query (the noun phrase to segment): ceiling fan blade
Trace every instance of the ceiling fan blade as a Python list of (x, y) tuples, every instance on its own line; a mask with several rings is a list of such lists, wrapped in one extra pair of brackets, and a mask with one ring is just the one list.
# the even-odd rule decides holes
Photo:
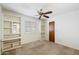
[(49, 16), (43, 15), (44, 17), (49, 18)]
[(41, 19), (41, 16), (43, 15), (39, 16), (39, 19)]
[(51, 11), (47, 11), (49, 12), (45, 12), (44, 14), (49, 14), (53, 12)]

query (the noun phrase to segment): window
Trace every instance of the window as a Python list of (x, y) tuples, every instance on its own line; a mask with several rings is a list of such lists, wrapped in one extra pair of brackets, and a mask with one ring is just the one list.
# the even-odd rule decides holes
[(12, 33), (15, 34), (19, 34), (20, 30), (19, 32), (19, 23), (12, 23)]

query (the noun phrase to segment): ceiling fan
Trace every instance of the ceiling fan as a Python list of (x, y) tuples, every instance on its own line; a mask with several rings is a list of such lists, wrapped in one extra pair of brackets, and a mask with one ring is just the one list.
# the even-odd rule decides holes
[(39, 18), (40, 20), (42, 16), (46, 18), (48, 18), (50, 17), (46, 15), (48, 14), (51, 14), (52, 12), (53, 11), (43, 12), (42, 9), (39, 10), (41, 11), (37, 11), (38, 13)]

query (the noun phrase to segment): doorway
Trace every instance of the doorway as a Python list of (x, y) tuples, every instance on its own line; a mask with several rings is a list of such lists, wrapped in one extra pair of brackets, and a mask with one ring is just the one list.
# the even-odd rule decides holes
[(55, 42), (55, 21), (51, 21), (53, 22), (49, 22), (49, 41), (51, 42)]

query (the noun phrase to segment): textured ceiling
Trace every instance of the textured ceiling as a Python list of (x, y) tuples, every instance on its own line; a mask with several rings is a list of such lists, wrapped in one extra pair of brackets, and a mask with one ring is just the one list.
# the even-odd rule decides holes
[(9, 10), (15, 11), (22, 14), (34, 17), (37, 17), (34, 15), (37, 15), (37, 10), (41, 9), (41, 8), (45, 11), (52, 10), (53, 12), (54, 13), (50, 16), (57, 16), (61, 14), (67, 13), (73, 11), (79, 10), (79, 4), (77, 3), (2, 3), (1, 5), (5, 8)]

